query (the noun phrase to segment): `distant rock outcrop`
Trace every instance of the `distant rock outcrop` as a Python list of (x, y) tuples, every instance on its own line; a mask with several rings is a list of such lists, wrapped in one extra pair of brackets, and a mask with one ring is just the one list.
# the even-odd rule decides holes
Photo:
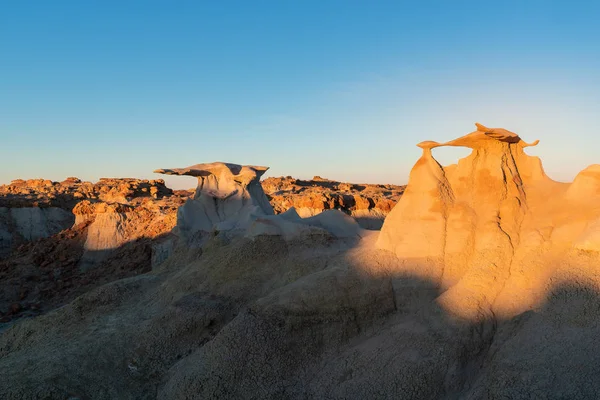
[(172, 195), (173, 191), (164, 185), (164, 180), (149, 180), (130, 178), (102, 178), (96, 183), (82, 181), (74, 176), (61, 182), (56, 182), (44, 179), (16, 180), (7, 185), (0, 185), (0, 207), (57, 207), (70, 211), (80, 200), (99, 200), (109, 202), (127, 203), (136, 199), (147, 197), (158, 199)]
[(355, 218), (358, 223), (365, 229), (380, 229), (384, 219), (400, 198), (406, 186), (370, 184), (358, 184), (346, 183), (325, 179), (317, 176), (310, 180), (301, 180), (290, 177), (268, 178), (261, 182), (262, 186), (274, 209), (277, 214), (284, 212), (293, 207), (301, 217), (310, 217), (327, 210), (337, 209)]
[(16, 180), (7, 185), (0, 185), (0, 258), (5, 257), (17, 246), (27, 242), (49, 237), (78, 223), (71, 209), (83, 201), (114, 203), (135, 206), (146, 199), (157, 200), (167, 197), (173, 196), (173, 191), (166, 187), (163, 180), (147, 180), (128, 178), (101, 178), (97, 183), (83, 182), (77, 178), (72, 177), (60, 182), (42, 179)]

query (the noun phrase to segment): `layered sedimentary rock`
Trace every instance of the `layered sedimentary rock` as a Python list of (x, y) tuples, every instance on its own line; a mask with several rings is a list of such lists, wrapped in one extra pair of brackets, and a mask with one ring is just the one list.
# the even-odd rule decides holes
[(301, 180), (290, 177), (268, 178), (261, 182), (262, 186), (274, 209), (277, 214), (284, 212), (293, 207), (301, 217), (310, 217), (327, 210), (337, 209), (355, 218), (362, 227), (368, 229), (380, 229), (384, 219), (400, 198), (404, 190), (405, 186), (388, 185), (343, 183), (315, 176), (312, 180)]

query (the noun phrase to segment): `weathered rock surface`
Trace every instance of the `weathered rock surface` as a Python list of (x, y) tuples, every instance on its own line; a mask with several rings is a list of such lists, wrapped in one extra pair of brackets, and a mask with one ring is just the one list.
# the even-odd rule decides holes
[(293, 206), (300, 216), (305, 218), (319, 214), (325, 210), (338, 209), (354, 217), (361, 226), (366, 229), (380, 229), (384, 219), (400, 198), (406, 186), (344, 183), (326, 179), (316, 176), (312, 180), (306, 181), (290, 177), (268, 178), (261, 182), (263, 188), (273, 207), (276, 214), (283, 213)]
[(177, 225), (181, 236), (188, 240), (203, 234), (219, 231), (226, 231), (245, 228), (256, 215), (272, 215), (273, 211), (260, 185), (259, 179), (269, 167), (245, 166), (227, 163), (216, 162), (207, 164), (198, 164), (186, 168), (172, 169), (159, 169), (154, 172), (172, 175), (185, 175), (198, 177), (198, 184), (194, 196), (185, 203), (178, 211), (178, 221)]
[(163, 180), (145, 180), (125, 178), (121, 179), (103, 178), (96, 183), (84, 182), (76, 178), (69, 178), (62, 182), (41, 179), (21, 180), (16, 180), (7, 185), (0, 185), (0, 259), (9, 255), (16, 246), (31, 241), (51, 236), (74, 225), (75, 219), (72, 209), (83, 200), (137, 205), (145, 199), (159, 199), (172, 196), (174, 192), (165, 186)]
[(165, 186), (163, 180), (144, 180), (132, 178), (101, 178), (97, 183), (83, 182), (79, 178), (72, 177), (60, 182), (42, 179), (16, 180), (7, 185), (0, 185), (0, 207), (8, 207), (12, 208), (23, 207), (57, 207), (70, 211), (80, 200), (98, 200), (109, 202), (127, 203), (137, 198), (150, 197), (158, 199), (172, 195), (173, 191)]
[(302, 234), (314, 233), (318, 231), (326, 235), (331, 234), (342, 237), (359, 236), (360, 227), (340, 211), (334, 210), (322, 216), (302, 219), (294, 209), (289, 209), (287, 213), (276, 215), (264, 192), (259, 180), (269, 167), (245, 166), (229, 163), (215, 162), (207, 164), (200, 164), (180, 169), (161, 169), (154, 172), (175, 175), (186, 175), (198, 177), (198, 186), (194, 195), (178, 210), (177, 219), (178, 235), (188, 242), (223, 232), (248, 236), (267, 235), (280, 235), (289, 238)]
[[(160, 200), (149, 199), (134, 206), (116, 203), (82, 201), (74, 208), (75, 220), (74, 225), (53, 236), (21, 245), (10, 257), (0, 261), (0, 320), (8, 321), (14, 318), (41, 313), (66, 303), (88, 290), (114, 280), (150, 271), (152, 267), (162, 263), (177, 240), (170, 234), (176, 223), (176, 211), (185, 199), (174, 196)], [(50, 210), (53, 208), (18, 208), (13, 210)]]
[(74, 221), (74, 217), (72, 213), (60, 208), (54, 207), (41, 208), (37, 207), (28, 207), (16, 208), (0, 207), (0, 258), (8, 256), (17, 245), (27, 242), (51, 236), (59, 232), (72, 226)]
[[(239, 235), (227, 238), (218, 234), (203, 240), (200, 250), (184, 246), (177, 247), (166, 261), (147, 273), (96, 287), (60, 308), (40, 316), (9, 323), (0, 334), (0, 397), (8, 399), (50, 398), (227, 399), (315, 399), (591, 399), (600, 398), (600, 354), (594, 350), (600, 345), (600, 269), (598, 165), (587, 168), (570, 184), (555, 183), (544, 174), (540, 161), (522, 151), (528, 145), (512, 132), (479, 126), (477, 131), (445, 144), (472, 147), (472, 154), (449, 168), (440, 166), (431, 153), (440, 143), (422, 141), (423, 154), (412, 170), (407, 190), (386, 220), (381, 232), (364, 232), (347, 238), (309, 224), (298, 235), (299, 215), (292, 209), (280, 215), (255, 215)], [(317, 215), (326, 226), (329, 215), (348, 216), (336, 211)]]

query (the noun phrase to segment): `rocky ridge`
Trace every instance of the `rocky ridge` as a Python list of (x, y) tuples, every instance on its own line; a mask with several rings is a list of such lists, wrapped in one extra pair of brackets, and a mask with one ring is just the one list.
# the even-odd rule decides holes
[(315, 176), (312, 180), (302, 180), (289, 177), (271, 177), (260, 182), (276, 213), (283, 213), (293, 206), (301, 217), (313, 216), (325, 210), (338, 209), (354, 217), (363, 228), (370, 229), (380, 229), (386, 216), (398, 201), (405, 190), (405, 186), (373, 184), (356, 184), (340, 182)]
[(70, 211), (79, 201), (84, 200), (126, 203), (146, 197), (158, 199), (173, 195), (173, 191), (164, 185), (164, 180), (147, 180), (131, 178), (102, 178), (96, 183), (81, 180), (73, 176), (61, 182), (42, 179), (14, 180), (9, 184), (0, 186), (0, 207), (56, 207), (65, 209)]

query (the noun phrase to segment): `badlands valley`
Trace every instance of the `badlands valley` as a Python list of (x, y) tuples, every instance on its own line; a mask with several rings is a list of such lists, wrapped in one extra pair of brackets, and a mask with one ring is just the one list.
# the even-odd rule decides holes
[[(418, 144), (423, 152), (411, 171), (407, 186), (348, 184), (316, 177), (308, 182), (290, 177), (260, 179), (268, 168), (218, 162), (155, 170), (157, 174), (197, 176), (196, 190), (172, 191), (160, 180), (104, 179), (92, 184), (72, 177), (62, 182), (20, 179), (0, 188), (0, 399), (600, 399), (600, 165), (593, 165), (580, 172), (571, 184), (553, 181), (544, 172), (540, 159), (527, 154), (531, 145), (509, 130), (477, 125), (474, 132), (447, 142), (424, 141)], [(434, 159), (436, 148), (442, 146), (469, 147), (472, 154), (445, 168)]]

